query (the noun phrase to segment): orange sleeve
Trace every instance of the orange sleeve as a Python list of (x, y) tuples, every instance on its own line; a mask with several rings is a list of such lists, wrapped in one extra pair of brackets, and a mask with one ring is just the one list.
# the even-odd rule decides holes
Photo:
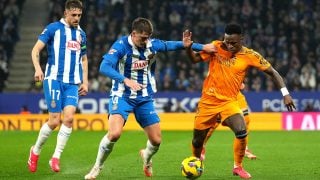
[(263, 71), (269, 68), (271, 65), (264, 57), (257, 52), (253, 50), (250, 49), (248, 52), (248, 56), (250, 60), (250, 65), (257, 68), (262, 71)]
[[(205, 62), (210, 60), (211, 59), (213, 55), (211, 54), (209, 54), (203, 51), (199, 51), (201, 52), (199, 54), (203, 62), (204, 61)], [(210, 42), (213, 44), (215, 44), (215, 41)]]

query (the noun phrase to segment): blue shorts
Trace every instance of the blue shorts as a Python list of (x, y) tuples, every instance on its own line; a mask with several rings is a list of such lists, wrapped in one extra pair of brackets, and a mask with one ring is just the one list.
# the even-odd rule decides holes
[(156, 123), (159, 123), (160, 121), (159, 117), (155, 110), (154, 106), (154, 102), (152, 98), (150, 97), (146, 97), (134, 99), (124, 98), (122, 97), (114, 96), (110, 98), (109, 107), (109, 114), (119, 114), (127, 121), (128, 116), (130, 112), (133, 112), (135, 116), (136, 120), (142, 128), (149, 126)]
[(78, 98), (79, 100), (78, 91), (78, 85), (74, 84), (63, 83), (63, 82), (55, 80), (47, 79), (46, 78), (43, 82), (43, 86), (44, 94), (46, 102), (48, 108), (48, 112), (61, 112), (63, 108), (69, 105), (76, 107), (78, 106)]

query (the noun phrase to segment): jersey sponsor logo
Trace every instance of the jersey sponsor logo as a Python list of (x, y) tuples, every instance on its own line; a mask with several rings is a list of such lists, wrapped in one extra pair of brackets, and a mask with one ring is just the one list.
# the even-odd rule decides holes
[(67, 49), (71, 50), (72, 51), (79, 51), (81, 48), (80, 43), (77, 41), (70, 40), (72, 41), (68, 41), (67, 44)]
[(148, 66), (148, 61), (144, 60), (138, 60), (132, 63), (132, 69), (135, 70), (139, 70), (143, 69)]

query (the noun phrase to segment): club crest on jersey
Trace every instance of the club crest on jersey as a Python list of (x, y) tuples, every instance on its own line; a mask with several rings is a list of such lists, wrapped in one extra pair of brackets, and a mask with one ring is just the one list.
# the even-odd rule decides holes
[(132, 69), (135, 70), (139, 70), (143, 69), (148, 66), (148, 61), (146, 60), (137, 60), (133, 62), (132, 65)]
[(51, 102), (51, 107), (54, 108), (56, 107), (56, 103), (53, 99)]
[(71, 50), (72, 51), (79, 51), (81, 49), (80, 44), (78, 41), (71, 40), (67, 42), (67, 49)]
[(108, 54), (112, 54), (111, 55), (115, 53), (116, 52), (118, 51), (115, 49), (110, 49), (108, 53)]

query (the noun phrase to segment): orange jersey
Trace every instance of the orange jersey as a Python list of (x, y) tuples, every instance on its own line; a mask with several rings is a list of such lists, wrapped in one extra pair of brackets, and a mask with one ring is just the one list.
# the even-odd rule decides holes
[(221, 47), (224, 42), (216, 40), (212, 42), (215, 46), (217, 48), (217, 52), (213, 54), (209, 54), (205, 52), (200, 52), (201, 58), (205, 61), (209, 61), (209, 67), (207, 76), (204, 81), (203, 86), (202, 93), (210, 96), (217, 100), (217, 102), (224, 102), (232, 100), (235, 100), (240, 90), (241, 83), (242, 83), (246, 74), (247, 69), (251, 67), (255, 67), (262, 71), (265, 70), (271, 66), (269, 62), (260, 55), (260, 54), (253, 50), (243, 46), (241, 51), (237, 53), (233, 56), (230, 52), (225, 50)]

